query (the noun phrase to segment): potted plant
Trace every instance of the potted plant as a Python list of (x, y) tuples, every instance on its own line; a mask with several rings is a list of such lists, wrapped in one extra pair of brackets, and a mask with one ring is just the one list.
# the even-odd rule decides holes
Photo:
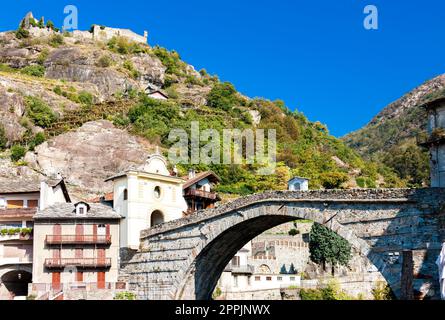
[(28, 240), (32, 237), (31, 236), (33, 229), (31, 228), (22, 228), (20, 232), (20, 238), (24, 240)]

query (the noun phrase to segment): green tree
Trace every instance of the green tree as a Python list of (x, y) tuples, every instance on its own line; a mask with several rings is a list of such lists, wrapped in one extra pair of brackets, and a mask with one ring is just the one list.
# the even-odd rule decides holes
[(23, 28), (19, 28), (15, 33), (17, 39), (22, 39), (29, 38), (30, 34), (29, 31)]
[(324, 188), (329, 189), (336, 189), (341, 188), (341, 187), (343, 183), (348, 181), (349, 178), (347, 174), (342, 172), (332, 172), (328, 171), (320, 174), (320, 176), (321, 182)]
[(207, 102), (208, 106), (215, 108), (221, 109), (227, 111), (231, 109), (239, 103), (239, 100), (237, 96), (237, 92), (234, 86), (228, 82), (223, 83), (219, 83), (215, 85), (209, 93), (207, 97)]
[(323, 269), (326, 270), (326, 263), (330, 263), (332, 266), (332, 274), (334, 274), (334, 266), (338, 264), (346, 266), (351, 258), (351, 245), (344, 239), (334, 232), (322, 225), (314, 223), (311, 229), (309, 247), (311, 260), (316, 263), (323, 265)]
[(285, 264), (283, 264), (280, 270), (280, 274), (288, 274)]

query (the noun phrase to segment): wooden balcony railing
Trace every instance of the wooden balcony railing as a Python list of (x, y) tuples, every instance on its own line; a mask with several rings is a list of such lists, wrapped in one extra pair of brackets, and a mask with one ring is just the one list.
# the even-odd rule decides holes
[(111, 235), (47, 235), (45, 241), (48, 244), (104, 244), (111, 244)]
[(111, 267), (111, 258), (46, 258), (44, 264), (44, 266), (48, 268), (63, 268), (68, 266), (72, 266), (82, 268), (106, 268)]
[(191, 196), (205, 198), (209, 199), (214, 200), (217, 198), (217, 194), (215, 192), (211, 192), (195, 189), (188, 189), (185, 194), (185, 196)]

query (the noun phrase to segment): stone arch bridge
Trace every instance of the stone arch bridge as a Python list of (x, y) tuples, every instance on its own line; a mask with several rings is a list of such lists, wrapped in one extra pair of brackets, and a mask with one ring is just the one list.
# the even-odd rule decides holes
[(398, 296), (401, 292), (401, 251), (412, 250), (414, 263), (413, 272), (414, 286), (422, 297), (439, 298), (438, 272), (435, 262), (445, 238), (445, 189), (429, 188), (427, 189), (376, 189), (293, 192), (287, 191), (258, 194), (241, 198), (217, 208), (198, 212), (186, 218), (169, 222), (141, 232), (141, 242), (139, 251), (128, 261), (123, 264), (122, 273), (127, 279), (130, 290), (134, 291), (140, 299), (210, 299), (221, 273), (234, 255), (250, 240), (265, 231), (280, 224), (298, 219), (309, 219), (326, 226), (350, 242), (359, 254), (367, 257), (381, 273)]

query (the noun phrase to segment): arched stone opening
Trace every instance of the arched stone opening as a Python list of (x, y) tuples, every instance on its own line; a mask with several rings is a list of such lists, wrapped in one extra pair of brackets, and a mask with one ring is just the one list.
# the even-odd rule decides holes
[(157, 210), (156, 210), (152, 212), (150, 219), (150, 227), (153, 227), (157, 225), (161, 224), (165, 222), (164, 215), (161, 211)]
[(32, 282), (32, 273), (22, 270), (14, 270), (6, 273), (1, 277), (1, 282), (9, 292), (12, 297), (23, 296), (28, 296), (28, 284)]
[[(246, 243), (269, 229), (284, 223), (296, 220), (298, 217), (292, 216), (270, 215), (268, 216), (262, 216), (246, 220), (228, 229), (215, 238), (208, 242), (194, 261), (191, 268), (184, 279), (186, 279), (184, 285), (177, 294), (177, 298), (182, 299), (194, 298), (198, 300), (210, 300), (213, 292), (222, 273), (225, 267), (233, 257)], [(328, 223), (326, 226), (340, 235), (344, 237), (345, 233), (349, 235), (347, 240), (358, 239), (352, 235), (346, 227)], [(194, 297), (188, 297), (186, 292), (190, 292), (190, 281), (194, 281), (193, 286)], [(355, 247), (355, 241), (352, 241), (351, 245), (361, 252), (362, 248)], [(319, 219), (314, 219), (318, 223), (324, 223)]]

